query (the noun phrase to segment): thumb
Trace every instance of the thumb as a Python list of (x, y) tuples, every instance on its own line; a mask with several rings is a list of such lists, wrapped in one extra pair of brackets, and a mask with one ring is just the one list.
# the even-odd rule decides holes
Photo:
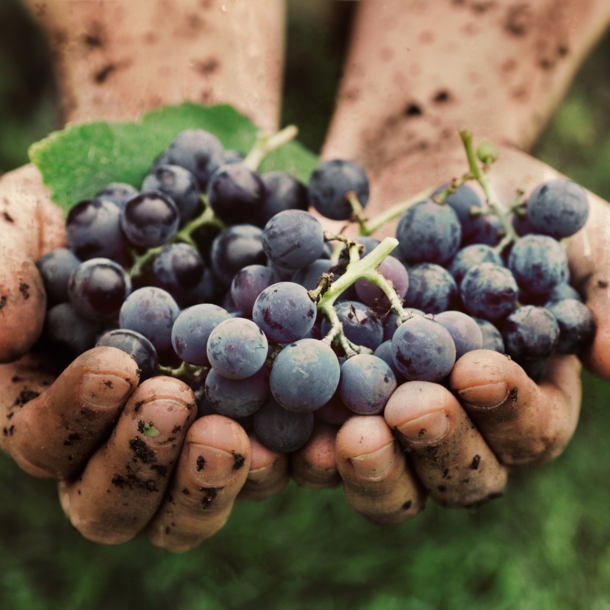
[(30, 165), (4, 175), (0, 180), (0, 363), (12, 362), (27, 353), (38, 338), (43, 328), (46, 305), (46, 297), (42, 280), (35, 265), (36, 260), (51, 249), (62, 246), (65, 242), (63, 217), (61, 211), (52, 203), (38, 171), (34, 166)]

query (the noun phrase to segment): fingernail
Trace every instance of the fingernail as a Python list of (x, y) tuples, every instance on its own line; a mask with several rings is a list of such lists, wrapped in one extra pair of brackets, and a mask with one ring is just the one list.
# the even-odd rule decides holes
[(158, 399), (145, 404), (135, 411), (135, 417), (138, 430), (149, 444), (160, 445), (174, 441), (182, 435), (189, 411), (185, 405), (177, 401), (169, 399)]
[(110, 374), (100, 374), (87, 372), (82, 375), (81, 380), (81, 396), (84, 402), (93, 407), (106, 408), (118, 407), (125, 399), (132, 387), (130, 383), (120, 377)]
[(447, 434), (449, 427), (449, 419), (445, 411), (440, 411), (425, 415), (404, 423), (397, 428), (403, 436), (408, 440), (412, 442), (423, 443), (438, 442)]
[(508, 385), (504, 382), (487, 384), (475, 386), (458, 391), (459, 396), (464, 403), (471, 407), (485, 409), (491, 409), (500, 405), (507, 399), (509, 392)]
[(372, 453), (350, 458), (350, 460), (356, 473), (363, 477), (374, 478), (378, 478), (386, 474), (392, 465), (394, 460), (394, 443), (392, 442), (377, 451)]
[(239, 469), (239, 455), (209, 446), (194, 443), (190, 445), (189, 454), (189, 460), (191, 471), (198, 480), (205, 484), (211, 484), (220, 482), (230, 476), (234, 471)]

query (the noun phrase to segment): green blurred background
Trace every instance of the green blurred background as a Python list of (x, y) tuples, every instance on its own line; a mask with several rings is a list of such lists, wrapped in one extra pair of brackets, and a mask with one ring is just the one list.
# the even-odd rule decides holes
[[(2, 610), (140, 609), (214, 610), (219, 609), (297, 608), (389, 610), (565, 609), (610, 610), (610, 413), (610, 386), (584, 373), (583, 414), (575, 438), (563, 456), (550, 465), (520, 471), (511, 477), (505, 498), (475, 511), (448, 511), (429, 503), (424, 513), (411, 522), (390, 529), (370, 525), (348, 508), (340, 489), (314, 493), (292, 485), (276, 497), (259, 504), (238, 503), (226, 528), (200, 548), (178, 557), (156, 550), (142, 537), (115, 549), (98, 546), (83, 540), (62, 515), (54, 485), (23, 476), (9, 460), (0, 456), (0, 606)], [(300, 125), (303, 143), (318, 151), (331, 113), (354, 3), (289, 0), (284, 121)], [(46, 49), (37, 32), (15, 0), (0, 0), (0, 170), (7, 171), (27, 161), (27, 146), (58, 126), (58, 113)], [(610, 38), (606, 38), (589, 58), (535, 150), (535, 154), (600, 195), (610, 199)]]

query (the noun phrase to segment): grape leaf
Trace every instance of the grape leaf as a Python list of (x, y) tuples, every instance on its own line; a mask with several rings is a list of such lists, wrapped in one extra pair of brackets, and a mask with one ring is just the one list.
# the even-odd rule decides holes
[[(45, 185), (49, 188), (53, 201), (66, 211), (82, 200), (91, 198), (111, 182), (126, 182), (139, 189), (155, 159), (178, 133), (186, 129), (204, 129), (216, 135), (227, 149), (232, 149), (247, 153), (255, 141), (258, 129), (249, 119), (228, 105), (202, 106), (190, 102), (175, 106), (169, 106), (145, 114), (139, 122), (114, 123), (96, 122), (70, 125), (63, 130), (55, 132), (30, 147), (29, 154), (31, 160), (41, 172)], [(276, 170), (287, 171), (306, 183), (317, 162), (317, 157), (297, 142), (290, 142), (267, 156), (259, 168), (261, 172)]]

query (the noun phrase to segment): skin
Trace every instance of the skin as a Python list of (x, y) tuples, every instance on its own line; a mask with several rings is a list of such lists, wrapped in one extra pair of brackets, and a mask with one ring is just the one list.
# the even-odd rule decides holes
[[(83, 536), (100, 543), (119, 544), (144, 531), (154, 545), (177, 553), (195, 547), (225, 524), (236, 496), (259, 501), (279, 491), (287, 484), (289, 468), (298, 484), (314, 488), (331, 487), (341, 481), (348, 503), (368, 520), (383, 524), (399, 523), (422, 511), (427, 496), (448, 507), (473, 506), (500, 495), (511, 467), (554, 459), (567, 444), (576, 426), (580, 401), (579, 362), (572, 356), (556, 357), (538, 386), (516, 364), (493, 352), (471, 352), (458, 361), (450, 377), (451, 392), (438, 385), (413, 382), (400, 387), (383, 416), (353, 416), (340, 428), (318, 423), (308, 444), (290, 457), (271, 452), (232, 421), (217, 415), (194, 421), (194, 396), (183, 383), (162, 376), (138, 386), (133, 361), (113, 348), (98, 348), (80, 357), (56, 379), (44, 362), (26, 354), (38, 335), (44, 312), (44, 293), (25, 299), (20, 285), (41, 286), (32, 262), (63, 241), (63, 219), (50, 200), (36, 169), (29, 166), (0, 177), (0, 209), (12, 218), (0, 220), (3, 266), (0, 295), (8, 295), (0, 328), (16, 328), (0, 338), (0, 415), (4, 431), (0, 445), (29, 474), (58, 480), (62, 507)], [(529, 189), (555, 173), (518, 149), (527, 149), (558, 102), (580, 62), (610, 19), (610, 8), (603, 0), (565, 1), (553, 28), (529, 29), (543, 17), (555, 15), (555, 1), (539, 0), (514, 13), (506, 1), (481, 11), (465, 1), (445, 5), (397, 0), (384, 3), (362, 2), (336, 112), (323, 156), (355, 159), (367, 169), (373, 185), (370, 215), (394, 202), (464, 172), (466, 166), (454, 131), (465, 122), (479, 138), (492, 138), (504, 147), (493, 178), (500, 195), (510, 196), (517, 185)], [(247, 3), (227, 3), (228, 17), (219, 3), (175, 0), (168, 11), (168, 3), (77, 3), (55, 0), (31, 7), (50, 37), (67, 119), (135, 119), (146, 109), (184, 100), (231, 102), (263, 127), (274, 128), (278, 118), (281, 11), (279, 2), (268, 0), (266, 11)], [(598, 334), (584, 363), (599, 376), (610, 378), (609, 296), (606, 287), (609, 251), (605, 226), (610, 226), (608, 205), (591, 195), (592, 213), (586, 229), (572, 240), (569, 253), (572, 276), (582, 287), (598, 324)], [(140, 431), (140, 412), (162, 433), (153, 438)], [(519, 63), (508, 70), (510, 58), (530, 57), (532, 48), (538, 51), (532, 64)], [(175, 27), (153, 29), (159, 14)], [(465, 36), (473, 37), (476, 58), (463, 42)], [(232, 41), (249, 39), (248, 53)], [(532, 85), (527, 95), (518, 92), (525, 82)], [(442, 45), (435, 42), (435, 32), (443, 31)], [(211, 69), (216, 54), (224, 60)]]

